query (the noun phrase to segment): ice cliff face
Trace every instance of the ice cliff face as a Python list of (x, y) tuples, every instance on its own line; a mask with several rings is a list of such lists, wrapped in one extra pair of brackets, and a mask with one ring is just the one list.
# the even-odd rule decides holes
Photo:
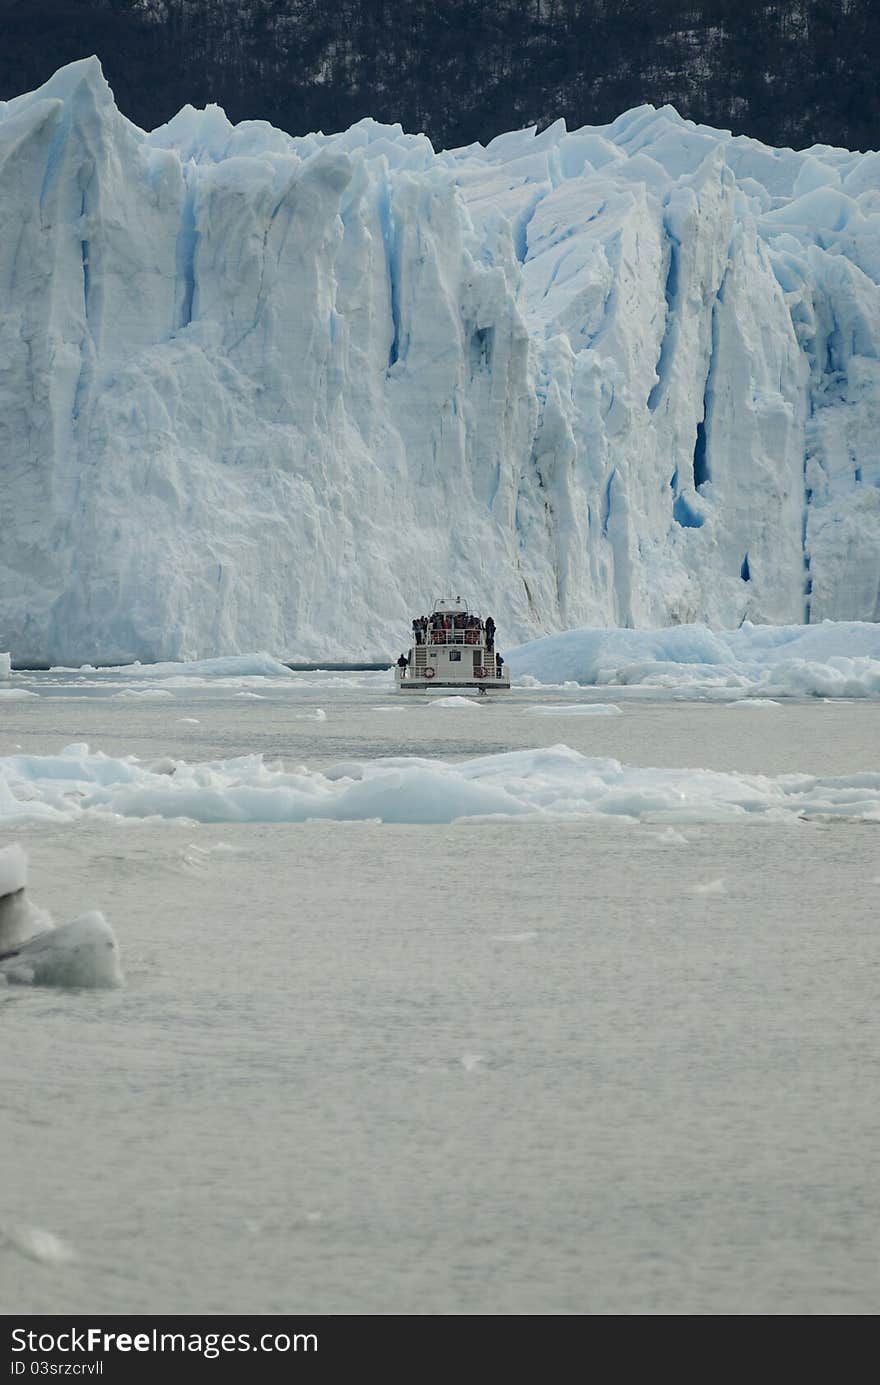
[(880, 618), (880, 157), (821, 147), (793, 154), (682, 121), (672, 109), (637, 108), (602, 129), (523, 131), (437, 155), (426, 138), (364, 121), (342, 135), (292, 138), (258, 121), (231, 127), (220, 110), (185, 111), (148, 136), (120, 115), (95, 59), (62, 70), (37, 92), (0, 106), (0, 642), (18, 661), (196, 657), (259, 647), (303, 659), (396, 653), (412, 616), (443, 592), (460, 592), (496, 616), (505, 644), (568, 626)]

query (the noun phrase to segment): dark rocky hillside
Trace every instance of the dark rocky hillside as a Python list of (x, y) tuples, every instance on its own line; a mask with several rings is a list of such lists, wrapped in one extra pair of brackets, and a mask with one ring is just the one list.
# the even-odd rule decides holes
[(37, 87), (61, 64), (97, 52), (121, 108), (139, 125), (152, 129), (186, 103), (220, 102), (232, 119), (264, 118), (293, 133), (343, 128), (366, 114), (427, 133), (436, 146), (452, 147), (530, 123), (544, 124), (562, 115), (570, 126), (604, 122), (640, 102), (671, 103), (686, 117), (755, 136), (771, 144), (801, 147), (817, 142), (864, 149), (880, 146), (880, 100), (876, 75), (880, 44), (880, 4), (875, 0), (549, 0), (313, 0), (0, 0), (0, 99)]

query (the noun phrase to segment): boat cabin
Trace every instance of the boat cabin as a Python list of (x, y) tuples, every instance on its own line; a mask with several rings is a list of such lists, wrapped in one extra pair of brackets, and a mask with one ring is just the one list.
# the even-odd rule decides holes
[(426, 691), (430, 688), (459, 689), (476, 687), (481, 693), (502, 689), (509, 690), (510, 680), (503, 660), (495, 647), (495, 624), (491, 616), (484, 619), (457, 597), (435, 603), (430, 615), (417, 617), (412, 622), (412, 644), (408, 652), (398, 659), (395, 672), (397, 688), (402, 691)]

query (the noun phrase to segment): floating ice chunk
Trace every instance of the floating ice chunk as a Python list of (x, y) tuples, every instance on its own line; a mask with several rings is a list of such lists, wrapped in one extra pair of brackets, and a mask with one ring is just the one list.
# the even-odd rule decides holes
[(479, 1054), (464, 1054), (461, 1059), (462, 1065), (467, 1072), (471, 1072), (477, 1069), (478, 1066), (485, 1061), (484, 1056)]
[(204, 847), (192, 842), (180, 854), (182, 864), (188, 869), (199, 871), (206, 868), (211, 864), (211, 858), (215, 856), (234, 855), (239, 854), (241, 849), (222, 842)]
[(173, 698), (174, 694), (166, 689), (154, 688), (146, 688), (144, 689), (125, 689), (112, 695), (114, 700), (124, 699), (144, 701), (160, 701)]
[(256, 693), (248, 690), (244, 690), (236, 693), (235, 697), (242, 699), (265, 700), (262, 694)]
[(75, 1257), (73, 1251), (64, 1241), (53, 1233), (39, 1228), (25, 1226), (0, 1230), (0, 1246), (5, 1242), (26, 1256), (40, 1263), (51, 1266), (58, 1266), (71, 1262)]
[(4, 679), (10, 677), (11, 673), (11, 655), (7, 652), (0, 652), (0, 679)]
[(727, 893), (727, 889), (725, 881), (721, 877), (707, 882), (694, 884), (691, 888), (692, 893), (704, 895), (719, 896)]
[(0, 699), (5, 701), (33, 699), (39, 695), (28, 690), (17, 688), (0, 688)]
[(121, 984), (122, 978), (118, 946), (112, 930), (99, 912), (89, 913), (60, 928), (53, 928), (50, 915), (31, 903), (27, 895), (27, 860), (22, 849), (15, 844), (0, 850), (0, 974), (6, 981), (27, 984), (86, 986), (111, 986)]
[(99, 988), (119, 986), (123, 980), (118, 945), (112, 930), (101, 913), (94, 911), (82, 915), (71, 923), (44, 932), (20, 944), (13, 950), (0, 954), (0, 971), (9, 982), (23, 984)]
[(461, 695), (453, 695), (449, 696), (437, 697), (432, 696), (428, 704), (433, 708), (437, 707), (446, 708), (460, 708), (479, 707), (480, 703), (478, 698), (473, 698)]
[(179, 724), (187, 724), (196, 725), (200, 724), (200, 720), (192, 717), (181, 717), (176, 719)]
[(756, 697), (750, 697), (746, 696), (730, 702), (727, 705), (732, 708), (745, 707), (778, 707), (783, 705), (775, 699)]
[(649, 845), (659, 849), (674, 848), (688, 845), (688, 838), (682, 833), (672, 827), (668, 827), (663, 831), (652, 835), (648, 840)]
[(507, 943), (521, 943), (534, 940), (539, 936), (537, 931), (532, 930), (515, 933), (496, 935), (492, 935), (492, 940)]

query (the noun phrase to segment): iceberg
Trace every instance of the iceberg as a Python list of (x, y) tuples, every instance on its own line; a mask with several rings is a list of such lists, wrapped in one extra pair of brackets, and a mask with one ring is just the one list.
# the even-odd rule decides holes
[(730, 696), (746, 696), (765, 703), (774, 695), (833, 698), (880, 698), (880, 623), (826, 621), (812, 626), (755, 626), (747, 622), (735, 630), (712, 630), (700, 624), (650, 630), (583, 628), (541, 638), (510, 651), (508, 663), (515, 680), (525, 687), (556, 686), (568, 680), (577, 685), (641, 685), (657, 690), (674, 690), (677, 695), (710, 690)]
[(343, 133), (290, 136), (256, 120), (233, 126), (218, 107), (184, 110), (149, 134), (124, 119), (94, 57), (63, 68), (37, 91), (0, 104), (0, 274), (0, 445), (4, 542), (0, 562), (0, 640), (18, 664), (200, 660), (267, 649), (278, 659), (382, 659), (398, 648), (414, 611), (442, 591), (463, 591), (494, 614), (507, 645), (582, 626), (793, 624), (880, 620), (880, 157), (837, 149), (776, 150), (644, 105), (601, 127), (517, 130), (463, 149), (436, 152), (425, 137), (365, 119)]

